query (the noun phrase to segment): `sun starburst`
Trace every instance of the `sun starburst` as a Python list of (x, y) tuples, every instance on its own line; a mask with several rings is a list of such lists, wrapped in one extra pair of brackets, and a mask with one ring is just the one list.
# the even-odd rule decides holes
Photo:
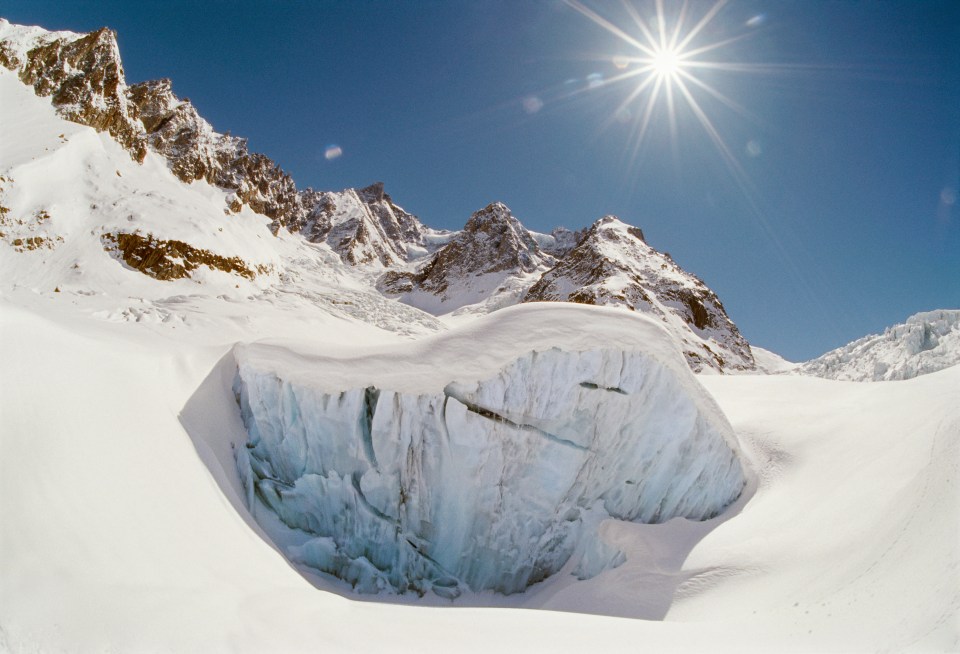
[(633, 84), (613, 114), (619, 119), (626, 115), (633, 119), (634, 129), (631, 161), (636, 159), (657, 115), (666, 115), (670, 134), (674, 141), (678, 138), (678, 113), (681, 106), (694, 116), (733, 173), (743, 182), (741, 166), (709, 116), (703, 95), (745, 115), (744, 109), (713, 86), (704, 75), (705, 71), (745, 71), (749, 66), (706, 58), (720, 49), (747, 36), (743, 35), (712, 40), (706, 38), (709, 28), (728, 0), (718, 0), (699, 16), (693, 16), (687, 0), (680, 4), (678, 13), (668, 15), (663, 0), (653, 0), (652, 18), (644, 19), (637, 7), (628, 0), (621, 0), (625, 14), (630, 18), (621, 25), (599, 13), (579, 0), (563, 0), (566, 4), (629, 46), (630, 54), (611, 57), (617, 73), (603, 81), (602, 86)]

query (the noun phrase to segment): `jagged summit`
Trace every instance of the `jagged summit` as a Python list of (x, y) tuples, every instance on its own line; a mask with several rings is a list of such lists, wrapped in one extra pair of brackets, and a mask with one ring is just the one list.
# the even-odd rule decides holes
[(463, 271), (472, 274), (517, 270), (531, 272), (544, 262), (545, 258), (533, 236), (512, 214), (509, 208), (501, 202), (494, 202), (473, 214), (464, 227), (462, 238), (451, 243), (451, 247), (456, 243), (467, 257)]
[(647, 245), (642, 230), (624, 223), (614, 216), (604, 216), (582, 233), (576, 246), (551, 270), (543, 275), (526, 293), (524, 301), (562, 301), (622, 307), (659, 316), (676, 335), (692, 369), (703, 370), (753, 369), (755, 365), (747, 343), (728, 316), (716, 295), (698, 278), (682, 270), (669, 256)]
[(311, 207), (304, 220), (294, 227), (312, 242), (327, 242), (345, 262), (355, 266), (395, 267), (417, 259), (434, 250), (447, 238), (448, 232), (433, 230), (424, 226), (418, 218), (396, 205), (385, 191), (382, 181), (361, 189), (347, 189), (337, 192), (311, 192), (305, 195), (306, 203)]

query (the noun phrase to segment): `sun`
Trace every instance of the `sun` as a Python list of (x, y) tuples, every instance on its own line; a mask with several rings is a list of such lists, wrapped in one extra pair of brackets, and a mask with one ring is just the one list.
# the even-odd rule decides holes
[[(688, 1), (668, 3), (675, 13), (668, 15), (664, 0), (654, 0), (645, 4), (649, 9), (646, 20), (636, 5), (627, 0), (621, 1), (627, 19), (611, 20), (585, 4), (583, 0), (563, 0), (566, 4), (608, 32), (629, 48), (629, 54), (617, 54), (611, 58), (618, 73), (592, 86), (590, 90), (603, 86), (624, 85), (628, 89), (625, 97), (613, 113), (615, 117), (630, 116), (634, 125), (632, 161), (636, 158), (656, 116), (666, 116), (671, 137), (678, 138), (678, 111), (683, 108), (693, 115), (735, 175), (742, 173), (739, 163), (721, 136), (708, 112), (717, 102), (744, 115), (746, 110), (712, 86), (704, 72), (712, 71), (744, 72), (751, 69), (750, 65), (739, 62), (726, 62), (713, 58), (718, 51), (748, 35), (709, 39), (710, 26), (729, 0), (718, 0), (701, 15), (693, 15)], [(709, 96), (711, 103), (703, 102)]]
[(679, 74), (682, 66), (681, 53), (673, 49), (667, 49), (655, 50), (653, 55), (650, 59), (650, 65), (653, 69), (654, 73), (662, 77), (670, 77)]

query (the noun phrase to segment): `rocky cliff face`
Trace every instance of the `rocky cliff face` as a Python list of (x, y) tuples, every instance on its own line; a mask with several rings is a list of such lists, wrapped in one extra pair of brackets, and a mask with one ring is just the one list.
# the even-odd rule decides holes
[(6, 36), (0, 43), (0, 64), (17, 73), (22, 82), (32, 87), (38, 96), (49, 97), (62, 115), (69, 120), (91, 126), (100, 131), (107, 131), (140, 162), (146, 154), (146, 141), (143, 126), (139, 121), (137, 109), (127, 99), (124, 73), (114, 32), (105, 28), (84, 35), (67, 32), (48, 32), (35, 28), (13, 26), (2, 20), (0, 27), (5, 27)]
[(617, 306), (658, 316), (679, 339), (690, 366), (697, 371), (706, 370), (754, 369), (755, 365), (748, 344), (728, 316), (716, 295), (699, 279), (681, 269), (671, 258), (647, 245), (641, 230), (610, 216), (601, 219), (580, 235), (578, 244), (553, 268), (530, 287), (523, 301), (565, 301), (596, 305)]
[(181, 100), (172, 92), (170, 79), (135, 84), (127, 89), (126, 96), (136, 109), (150, 146), (169, 160), (172, 173), (185, 182), (204, 180), (213, 185), (234, 191), (235, 197), (230, 210), (235, 211), (243, 204), (283, 225), (294, 223), (305, 213), (302, 198), (293, 180), (265, 155), (249, 152), (245, 139), (217, 133), (188, 100)]

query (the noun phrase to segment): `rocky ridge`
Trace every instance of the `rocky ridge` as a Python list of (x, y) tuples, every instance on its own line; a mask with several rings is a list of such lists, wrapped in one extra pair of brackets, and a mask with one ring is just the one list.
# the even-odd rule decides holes
[(427, 228), (414, 216), (395, 204), (390, 196), (384, 192), (384, 183), (379, 182), (362, 189), (347, 189), (337, 192), (312, 192), (310, 204), (313, 207), (297, 230), (311, 242), (325, 242), (338, 253), (345, 262), (357, 266), (372, 264), (386, 267), (397, 266), (418, 259), (435, 250), (452, 235), (448, 232)]

